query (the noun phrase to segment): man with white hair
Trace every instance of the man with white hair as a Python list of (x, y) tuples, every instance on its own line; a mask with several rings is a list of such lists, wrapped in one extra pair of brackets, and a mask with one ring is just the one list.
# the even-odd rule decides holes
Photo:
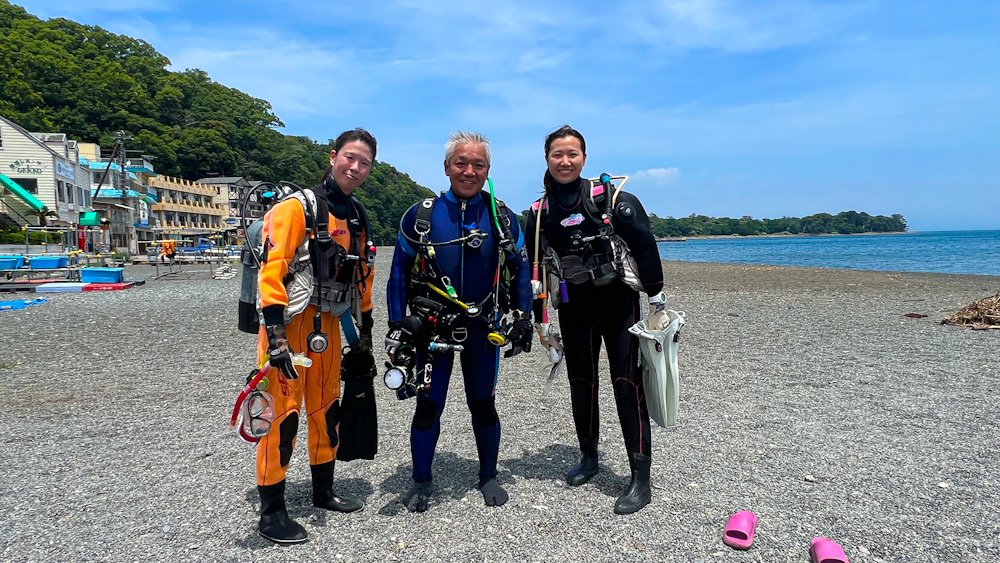
[(515, 215), (489, 191), (483, 194), (490, 167), (489, 139), (479, 133), (454, 132), (445, 147), (444, 171), (451, 188), (435, 198), (428, 198), (411, 207), (403, 216), (388, 284), (389, 328), (385, 348), (397, 369), (399, 398), (417, 397), (410, 435), (414, 485), (401, 499), (410, 512), (425, 512), (432, 489), (431, 467), (456, 350), (460, 353), (460, 363), (480, 461), (479, 487), (487, 506), (502, 506), (509, 498), (497, 480), (500, 425), (495, 405), (500, 346), (512, 344), (505, 357), (530, 349), (532, 338), (530, 273), (522, 235)]

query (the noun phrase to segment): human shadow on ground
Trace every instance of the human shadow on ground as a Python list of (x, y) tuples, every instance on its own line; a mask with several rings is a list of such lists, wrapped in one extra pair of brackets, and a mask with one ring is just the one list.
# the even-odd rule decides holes
[[(580, 462), (580, 452), (578, 448), (562, 444), (553, 444), (532, 453), (525, 452), (521, 457), (502, 460), (503, 467), (512, 475), (526, 479), (541, 480), (554, 480), (562, 482), (566, 487), (570, 487), (566, 482), (566, 475), (569, 470)], [(599, 471), (585, 486), (596, 487), (602, 494), (614, 498), (620, 496), (627, 486), (631, 475), (621, 476), (614, 472), (605, 464), (599, 462)]]
[[(428, 511), (445, 500), (460, 500), (474, 490), (478, 498), (479, 466), (478, 459), (463, 458), (451, 452), (440, 452), (435, 454), (432, 469), (433, 488), (429, 501)], [(408, 464), (397, 465), (396, 472), (381, 481), (377, 488), (382, 493), (394, 495), (395, 498), (379, 508), (379, 514), (393, 516), (407, 510), (400, 499), (412, 486), (412, 465)], [(503, 483), (502, 473), (498, 478)]]

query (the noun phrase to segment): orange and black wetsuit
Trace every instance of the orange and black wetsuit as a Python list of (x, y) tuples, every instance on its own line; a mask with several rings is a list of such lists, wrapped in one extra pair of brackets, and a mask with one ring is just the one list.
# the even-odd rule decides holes
[[(264, 255), (259, 274), (259, 294), (262, 321), (258, 339), (258, 356), (262, 361), (269, 348), (266, 327), (284, 323), (290, 348), (296, 353), (305, 353), (313, 362), (311, 368), (298, 367), (299, 378), (286, 379), (275, 370), (266, 378), (266, 389), (275, 399), (275, 416), (271, 432), (261, 438), (257, 448), (256, 471), (258, 485), (267, 486), (283, 482), (296, 441), (301, 405), (305, 401), (310, 465), (316, 466), (335, 460), (338, 443), (336, 411), (341, 388), (340, 371), (342, 348), (340, 337), (339, 313), (353, 305), (351, 299), (359, 299), (363, 318), (362, 331), (371, 326), (373, 268), (362, 262), (347, 261), (347, 266), (360, 268), (355, 278), (358, 293), (349, 293), (346, 303), (323, 303), (321, 310), (322, 331), (329, 337), (329, 345), (323, 353), (313, 353), (307, 346), (308, 335), (312, 332), (316, 305), (312, 267), (303, 263), (309, 259), (306, 218), (302, 199), (290, 197), (275, 205), (265, 216), (263, 229)], [(325, 185), (312, 188), (318, 197), (328, 197), (330, 210), (328, 230), (335, 243), (346, 249), (352, 249), (349, 221), (358, 221), (350, 205), (340, 205), (348, 199), (329, 179)], [(310, 303), (289, 318), (289, 304), (304, 304), (303, 299)], [(369, 233), (363, 233), (362, 241), (367, 240)]]

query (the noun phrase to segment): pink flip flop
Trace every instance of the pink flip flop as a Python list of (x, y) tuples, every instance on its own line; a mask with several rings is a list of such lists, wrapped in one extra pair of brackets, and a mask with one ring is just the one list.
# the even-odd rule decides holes
[(848, 559), (841, 545), (834, 541), (827, 538), (817, 537), (812, 540), (811, 549), (811, 554), (813, 563), (849, 563)]
[(723, 538), (723, 542), (727, 545), (735, 549), (745, 550), (750, 548), (753, 542), (758, 519), (754, 513), (749, 511), (740, 511), (730, 517), (726, 525)]

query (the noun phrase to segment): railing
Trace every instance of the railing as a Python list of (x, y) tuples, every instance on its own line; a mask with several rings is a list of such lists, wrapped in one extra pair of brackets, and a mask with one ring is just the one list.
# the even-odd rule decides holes
[(22, 215), (2, 200), (0, 200), (0, 226), (9, 229), (19, 229), (24, 226), (31, 224), (30, 220)]

